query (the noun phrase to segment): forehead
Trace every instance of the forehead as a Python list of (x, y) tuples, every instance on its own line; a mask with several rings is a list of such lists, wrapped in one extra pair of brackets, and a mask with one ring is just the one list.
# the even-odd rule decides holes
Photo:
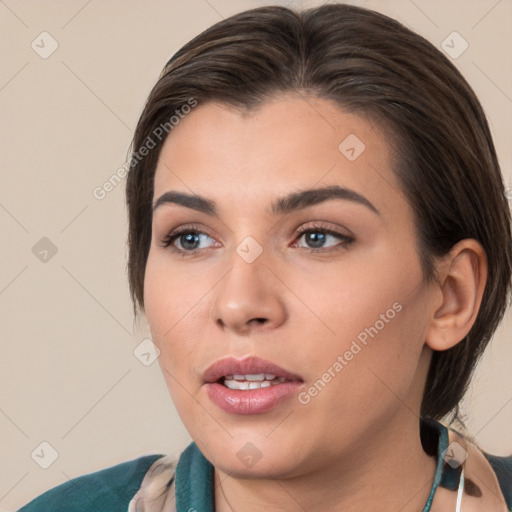
[(323, 185), (338, 184), (363, 193), (375, 204), (396, 201), (396, 195), (401, 196), (398, 183), (391, 167), (392, 154), (390, 144), (378, 126), (365, 118), (345, 112), (331, 101), (297, 94), (285, 94), (263, 104), (248, 113), (224, 104), (210, 102), (198, 105), (173, 128), (166, 140), (160, 154), (155, 175), (154, 198), (170, 189), (220, 198), (225, 194), (233, 196), (233, 191), (242, 204), (258, 200), (269, 202), (269, 195), (282, 195), (293, 190)]

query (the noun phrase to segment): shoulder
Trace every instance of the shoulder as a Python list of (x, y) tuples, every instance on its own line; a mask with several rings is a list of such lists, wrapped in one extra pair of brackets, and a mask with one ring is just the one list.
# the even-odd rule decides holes
[(506, 456), (500, 456), (494, 455), (484, 452), (482, 452), (485, 457), (491, 466), (495, 473), (509, 510), (512, 510), (512, 455)]
[(504, 456), (492, 455), (483, 450), (469, 434), (449, 429), (449, 442), (460, 445), (450, 451), (460, 451), (461, 447), (465, 469), (465, 482), (464, 493), (468, 492), (467, 504), (474, 506), (474, 510), (503, 510), (512, 511), (512, 455)]
[(94, 472), (74, 478), (47, 491), (34, 499), (17, 511), (20, 512), (40, 512), (44, 511), (61, 512), (99, 512), (104, 511), (115, 512), (119, 511), (126, 512), (129, 502), (137, 491), (148, 469), (155, 461), (163, 456), (161, 453), (143, 456)]

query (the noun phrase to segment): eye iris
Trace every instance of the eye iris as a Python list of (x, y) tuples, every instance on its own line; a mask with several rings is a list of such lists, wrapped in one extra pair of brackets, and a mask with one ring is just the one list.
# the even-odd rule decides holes
[[(180, 240), (180, 241), (182, 245), (185, 249), (196, 249), (199, 244), (199, 235), (194, 233), (188, 233), (184, 235), (181, 235)], [(187, 245), (189, 243), (193, 245), (193, 247), (191, 247)]]
[(321, 247), (322, 245), (325, 241), (326, 233), (312, 232), (307, 234), (308, 242), (312, 244), (315, 247)]

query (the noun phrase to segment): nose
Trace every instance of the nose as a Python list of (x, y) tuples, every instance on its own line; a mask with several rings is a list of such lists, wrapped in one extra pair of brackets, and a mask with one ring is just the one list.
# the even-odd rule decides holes
[(257, 259), (249, 263), (235, 252), (232, 259), (232, 267), (214, 289), (213, 302), (211, 310), (211, 318), (221, 328), (241, 335), (249, 333), (254, 330), (266, 330), (276, 328), (284, 322), (287, 314), (284, 302), (283, 290), (284, 285), (269, 268), (262, 253)]

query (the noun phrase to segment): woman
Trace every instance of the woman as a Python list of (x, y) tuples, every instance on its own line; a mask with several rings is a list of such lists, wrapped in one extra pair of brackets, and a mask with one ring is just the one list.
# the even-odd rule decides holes
[(297, 12), (278, 6), (245, 11), (214, 25), (181, 48), (167, 64), (148, 99), (136, 129), (126, 191), (129, 216), (129, 278), (135, 313), (145, 313), (165, 380), (180, 415), (194, 442), (175, 460), (158, 453), (75, 479), (46, 493), (20, 510), (218, 511), (444, 511), (512, 511), (512, 457), (497, 457), (481, 451), (468, 435), (447, 428), (439, 421), (451, 415), (453, 420), (477, 362), (508, 306), (512, 260), (509, 210), (494, 146), (482, 108), (467, 82), (439, 50), (392, 19), (370, 10), (339, 4)]

